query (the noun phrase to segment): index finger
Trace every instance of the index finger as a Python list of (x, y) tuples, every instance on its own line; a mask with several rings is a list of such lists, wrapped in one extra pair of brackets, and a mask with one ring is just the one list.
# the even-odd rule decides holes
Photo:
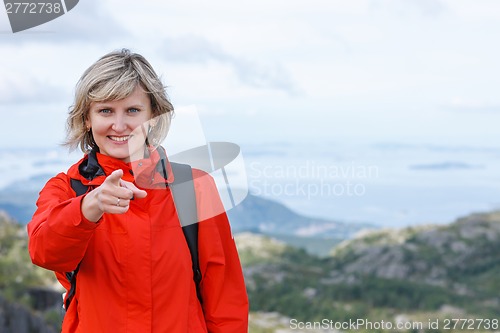
[(123, 176), (123, 170), (119, 169), (118, 169), (114, 171), (105, 179), (105, 182), (110, 182), (115, 185), (118, 186), (120, 185), (120, 181), (122, 176)]
[(122, 187), (126, 188), (132, 192), (132, 200), (134, 197), (143, 198), (147, 196), (147, 192), (136, 187), (133, 183), (122, 180), (121, 179), (120, 184)]

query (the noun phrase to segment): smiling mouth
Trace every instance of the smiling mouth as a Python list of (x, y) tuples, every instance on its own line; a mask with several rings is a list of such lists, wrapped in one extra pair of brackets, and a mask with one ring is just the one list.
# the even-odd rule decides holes
[(124, 142), (130, 139), (132, 137), (130, 136), (109, 136), (107, 137), (113, 141), (120, 142)]

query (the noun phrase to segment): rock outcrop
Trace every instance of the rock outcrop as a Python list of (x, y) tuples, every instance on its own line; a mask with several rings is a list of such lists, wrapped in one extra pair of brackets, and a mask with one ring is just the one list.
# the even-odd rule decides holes
[(11, 303), (6, 300), (0, 295), (0, 332), (5, 333), (57, 333), (56, 329), (46, 324), (44, 318), (34, 313), (29, 309), (19, 304)]

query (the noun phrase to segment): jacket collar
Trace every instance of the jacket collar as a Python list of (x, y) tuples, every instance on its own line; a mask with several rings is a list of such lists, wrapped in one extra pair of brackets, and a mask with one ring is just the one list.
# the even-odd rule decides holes
[(103, 176), (106, 174), (100, 165), (99, 165), (97, 157), (97, 151), (93, 149), (87, 156), (87, 159), (85, 159), (78, 165), (78, 170), (81, 176), (88, 180), (92, 180), (99, 176)]
[(102, 154), (95, 150), (91, 151), (67, 172), (70, 177), (80, 179), (85, 185), (100, 185), (109, 174), (118, 169), (123, 169), (123, 180), (136, 183), (139, 187), (146, 188), (161, 184), (172, 183), (174, 179), (171, 167), (166, 155), (164, 148), (160, 146), (156, 148), (149, 147), (147, 151), (148, 156), (142, 159), (127, 163), (109, 156)]

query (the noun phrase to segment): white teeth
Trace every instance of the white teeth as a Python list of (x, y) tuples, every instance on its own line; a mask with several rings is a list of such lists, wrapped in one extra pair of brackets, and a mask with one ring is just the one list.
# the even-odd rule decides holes
[(129, 136), (121, 137), (113, 136), (109, 136), (110, 139), (114, 141), (122, 142), (128, 140), (129, 138)]

